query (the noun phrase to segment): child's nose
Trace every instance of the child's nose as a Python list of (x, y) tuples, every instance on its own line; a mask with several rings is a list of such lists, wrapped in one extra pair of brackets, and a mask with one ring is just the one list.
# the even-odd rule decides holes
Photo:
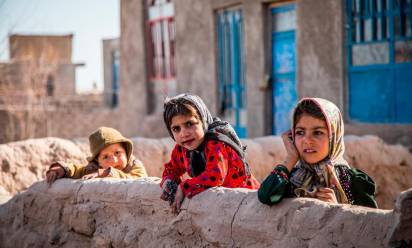
[(306, 143), (311, 143), (312, 141), (313, 140), (311, 135), (305, 134), (303, 138), (303, 141)]
[(110, 158), (112, 159), (109, 159), (113, 162), (117, 162), (117, 160), (118, 160), (116, 156), (112, 155)]
[(180, 133), (181, 137), (186, 137), (187, 136), (189, 132), (188, 133), (188, 129), (184, 128), (183, 127)]

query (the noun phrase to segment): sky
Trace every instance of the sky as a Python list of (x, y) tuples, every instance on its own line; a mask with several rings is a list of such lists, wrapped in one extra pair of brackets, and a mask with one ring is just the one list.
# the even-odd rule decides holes
[(120, 34), (120, 0), (0, 0), (0, 63), (9, 61), (8, 34), (62, 35), (73, 34), (72, 63), (85, 63), (85, 66), (79, 67), (76, 71), (76, 90), (80, 93), (86, 93), (92, 89), (95, 82), (99, 91), (103, 89), (103, 71), (102, 48), (102, 39), (118, 38)]

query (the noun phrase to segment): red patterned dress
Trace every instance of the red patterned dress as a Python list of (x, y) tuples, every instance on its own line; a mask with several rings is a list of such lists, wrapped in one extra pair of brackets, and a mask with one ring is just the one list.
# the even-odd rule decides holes
[(186, 171), (191, 176), (190, 159), (189, 151), (181, 146), (177, 145), (173, 149), (170, 161), (164, 165), (164, 171), (162, 175), (161, 187), (166, 179), (171, 179), (179, 184), (185, 196), (189, 198), (211, 187), (220, 186), (230, 188), (241, 188), (258, 189), (260, 184), (254, 177), (253, 175), (247, 176), (241, 159), (237, 153), (228, 145), (220, 141), (210, 140), (201, 145), (204, 152), (206, 163), (205, 170), (199, 175), (189, 179), (183, 180), (183, 175)]

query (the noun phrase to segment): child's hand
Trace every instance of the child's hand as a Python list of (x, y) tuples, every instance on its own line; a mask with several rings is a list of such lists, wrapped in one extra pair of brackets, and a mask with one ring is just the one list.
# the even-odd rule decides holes
[(181, 205), (185, 197), (180, 187), (178, 187), (177, 190), (174, 203), (171, 205), (173, 213), (179, 214), (177, 213), (179, 213), (181, 209)]
[(93, 173), (89, 174), (83, 176), (82, 179), (86, 179), (101, 178), (109, 177), (110, 175), (110, 167), (106, 169), (98, 169), (98, 171)]
[(99, 178), (102, 178), (110, 176), (111, 167), (109, 167), (105, 169), (98, 169), (98, 172), (97, 173)]
[(316, 198), (323, 201), (331, 203), (338, 203), (337, 200), (336, 196), (334, 192), (331, 188), (326, 188), (327, 187), (323, 188), (319, 188), (316, 194)]
[(89, 174), (83, 176), (82, 179), (87, 179), (85, 180), (89, 179), (98, 178), (99, 177), (98, 172), (93, 173)]
[(294, 144), (292, 138), (292, 132), (290, 129), (282, 134), (282, 139), (287, 152), (287, 154), (286, 158), (284, 162), (289, 171), (291, 171), (299, 159), (299, 155), (295, 145)]
[(168, 199), (168, 194), (171, 192), (168, 192), (168, 188), (167, 186), (168, 182), (172, 181), (170, 179), (166, 179), (163, 183), (162, 188), (162, 193), (160, 197), (162, 200), (167, 201)]
[(52, 164), (52, 166), (46, 173), (46, 180), (49, 185), (50, 185), (56, 180), (64, 176), (64, 169), (62, 168), (58, 165), (54, 166)]

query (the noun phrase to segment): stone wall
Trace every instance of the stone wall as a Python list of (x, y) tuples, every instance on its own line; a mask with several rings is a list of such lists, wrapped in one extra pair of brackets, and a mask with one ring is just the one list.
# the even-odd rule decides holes
[[(84, 162), (88, 154), (88, 145), (86, 141), (82, 140), (73, 141), (55, 138), (47, 138), (43, 139), (35, 139), (0, 145), (0, 185), (12, 194), (23, 191), (35, 182), (44, 179), (45, 172), (50, 164), (54, 161), (59, 160), (78, 162)], [(355, 136), (345, 136), (346, 148), (345, 157), (352, 166), (368, 173), (375, 181), (377, 185), (377, 201), (380, 208), (387, 209), (393, 209), (395, 200), (400, 192), (412, 187), (412, 182), (409, 177), (412, 173), (412, 155), (405, 147), (385, 144), (381, 139), (374, 136), (359, 137)], [(247, 147), (246, 157), (256, 178), (261, 181), (270, 173), (276, 163), (282, 162), (285, 155), (285, 151), (280, 137), (270, 136), (246, 140), (243, 140)], [(174, 144), (170, 138), (152, 139), (138, 137), (132, 139), (134, 143), (134, 155), (143, 162), (150, 176), (160, 177), (163, 170), (163, 164), (170, 159), (170, 154)]]
[(402, 194), (395, 210), (379, 210), (347, 205), (329, 204), (313, 199), (286, 199), (279, 204), (271, 207), (261, 204), (254, 190), (213, 188), (183, 202), (182, 211), (177, 215), (173, 215), (167, 203), (159, 199), (160, 191), (159, 180), (148, 178), (137, 180), (96, 179), (87, 181), (64, 179), (58, 181), (50, 187), (44, 182), (36, 183), (25, 192), (16, 196), (5, 204), (0, 206), (0, 242), (3, 247), (53, 247), (57, 246), (72, 247), (269, 247), (387, 247), (390, 241), (392, 245), (411, 244), (411, 228), (407, 221), (410, 215), (412, 191)]

